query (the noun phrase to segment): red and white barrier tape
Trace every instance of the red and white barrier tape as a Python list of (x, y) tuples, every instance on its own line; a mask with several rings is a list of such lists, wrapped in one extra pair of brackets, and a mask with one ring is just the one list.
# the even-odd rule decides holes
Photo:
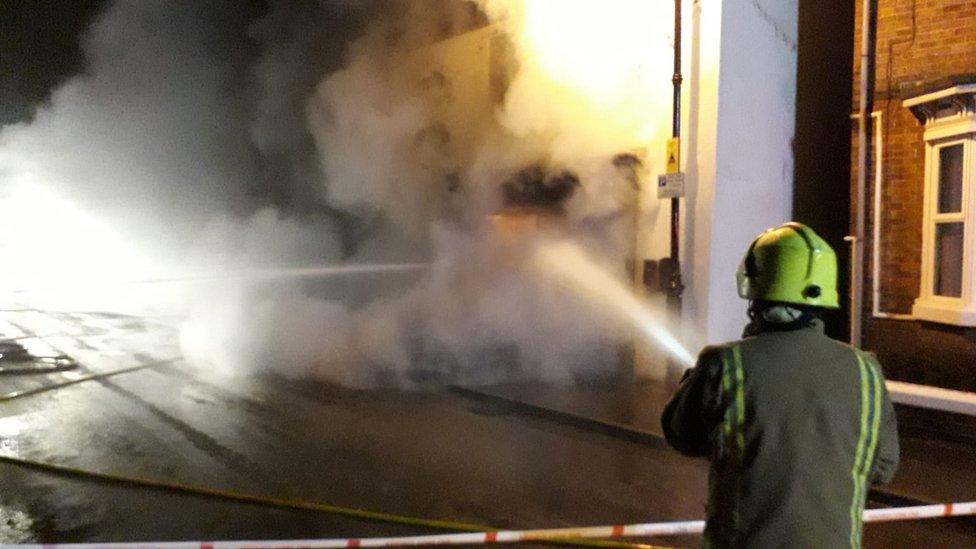
[[(379, 538), (351, 538), (343, 539), (189, 542), (119, 543), (54, 544), (32, 545), (0, 545), (0, 547), (19, 547), (27, 549), (55, 549), (59, 548), (82, 549), (246, 549), (280, 549), (291, 548), (314, 549), (358, 547), (396, 547), (442, 545), (469, 545), (495, 543), (510, 543), (524, 541), (553, 541), (564, 539), (675, 536), (701, 533), (704, 529), (704, 520), (691, 521), (569, 528), (465, 533)], [(865, 522), (881, 522), (969, 515), (976, 515), (976, 501), (922, 506), (866, 510), (863, 517)]]

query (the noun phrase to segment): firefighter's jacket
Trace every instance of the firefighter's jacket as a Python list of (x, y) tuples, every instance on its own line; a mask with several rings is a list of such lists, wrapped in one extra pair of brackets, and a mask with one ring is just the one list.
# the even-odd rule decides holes
[(706, 530), (703, 547), (804, 548), (860, 547), (862, 526), (861, 515), (870, 484), (889, 482), (897, 467), (899, 452), (895, 417), (879, 366), (873, 356), (827, 337), (819, 320), (809, 326), (788, 331), (763, 331), (733, 343), (705, 348), (664, 411), (662, 422), (668, 443), (683, 454), (711, 459)]

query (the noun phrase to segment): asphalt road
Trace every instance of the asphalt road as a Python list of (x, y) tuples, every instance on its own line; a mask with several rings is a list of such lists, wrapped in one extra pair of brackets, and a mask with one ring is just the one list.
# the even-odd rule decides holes
[[(148, 320), (92, 314), (58, 315), (26, 311), (2, 313), (4, 335), (64, 334), (33, 342), (76, 357), (82, 364), (78, 371), (46, 376), (0, 377), (0, 394), (135, 364), (153, 365), (145, 369), (0, 403), (0, 454), (94, 471), (429, 518), (470, 522), (506, 528), (554, 527), (701, 518), (705, 499), (706, 463), (684, 458), (665, 448), (527, 414), (519, 408), (449, 392), (354, 391), (267, 375), (215, 380), (179, 361), (159, 364), (178, 353), (171, 329)], [(321, 512), (286, 510), (125, 485), (101, 483), (0, 463), (0, 542), (30, 542), (309, 538), (434, 533), (431, 529), (350, 518)], [(867, 547), (973, 547), (976, 537), (971, 521), (931, 521), (867, 527)], [(694, 545), (696, 538), (660, 540), (656, 543)]]

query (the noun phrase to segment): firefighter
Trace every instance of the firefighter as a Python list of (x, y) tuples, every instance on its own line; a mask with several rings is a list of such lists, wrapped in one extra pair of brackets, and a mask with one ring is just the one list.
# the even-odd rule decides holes
[(817, 548), (860, 547), (862, 534), (861, 514), (871, 484), (889, 482), (898, 465), (899, 451), (895, 417), (878, 363), (872, 355), (826, 337), (820, 312), (838, 307), (836, 254), (810, 227), (792, 222), (762, 233), (748, 248), (737, 275), (739, 297), (749, 300), (749, 323), (741, 340), (703, 349), (695, 367), (686, 372), (680, 386), (663, 413), (662, 422), (668, 444), (687, 456), (707, 457), (711, 461), (704, 547)]

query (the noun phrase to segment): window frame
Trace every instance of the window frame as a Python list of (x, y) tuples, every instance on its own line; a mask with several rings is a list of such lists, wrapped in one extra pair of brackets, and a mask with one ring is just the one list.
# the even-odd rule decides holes
[[(974, 189), (976, 173), (976, 114), (962, 112), (928, 120), (924, 136), (925, 142), (925, 168), (921, 278), (919, 296), (914, 303), (912, 312), (914, 317), (924, 320), (969, 327), (976, 326), (976, 289), (974, 285), (974, 263), (976, 255), (976, 193)], [(963, 246), (961, 295), (957, 298), (935, 294), (936, 250), (937, 225), (963, 222)], [(962, 206), (960, 212), (938, 213), (939, 206), (941, 149), (956, 145), (963, 145), (962, 178)]]

